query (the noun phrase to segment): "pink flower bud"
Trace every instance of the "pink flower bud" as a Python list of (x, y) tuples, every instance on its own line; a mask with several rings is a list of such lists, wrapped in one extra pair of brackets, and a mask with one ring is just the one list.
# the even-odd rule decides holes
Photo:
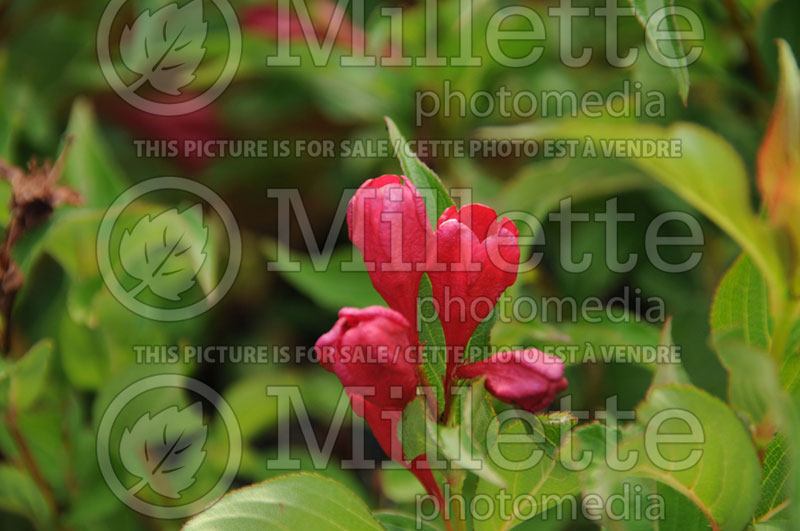
[(426, 261), (426, 247), (432, 233), (421, 195), (406, 177), (393, 175), (384, 175), (375, 179), (367, 180), (358, 190), (349, 203), (347, 215), (350, 239), (361, 251), (373, 285), (390, 307), (402, 314), (414, 329), (413, 337), (416, 342), (416, 330), (417, 298), (420, 280)]
[(489, 315), (503, 291), (516, 280), (519, 262), (518, 230), (508, 218), (497, 219), (497, 215), (493, 209), (481, 204), (470, 204), (457, 211), (455, 207), (447, 208), (438, 220), (435, 242), (436, 255), (429, 258), (429, 274), (449, 350), (454, 357), (451, 361), (452, 369), (461, 362), (461, 356), (471, 336), (481, 321)]
[(499, 352), (484, 360), (459, 367), (455, 370), (455, 378), (464, 379), (486, 376), (486, 389), (497, 398), (505, 402), (515, 404), (528, 411), (535, 412), (545, 409), (552, 401), (556, 395), (567, 387), (567, 380), (563, 378), (564, 366), (562, 360), (532, 348), (524, 350), (509, 352)]
[(363, 309), (341, 308), (339, 318), (331, 330), (318, 339), (316, 346), (323, 367), (336, 374), (349, 392), (362, 395), (364, 399), (382, 408), (401, 409), (415, 396), (417, 382), (416, 363), (418, 352), (415, 344), (411, 342), (410, 328), (406, 319), (396, 311), (383, 307), (374, 306)]

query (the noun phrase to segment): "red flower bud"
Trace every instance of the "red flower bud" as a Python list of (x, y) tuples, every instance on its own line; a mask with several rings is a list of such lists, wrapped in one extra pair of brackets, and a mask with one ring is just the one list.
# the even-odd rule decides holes
[(364, 418), (383, 451), (392, 459), (402, 464), (414, 474), (425, 488), (428, 493), (436, 497), (443, 508), (445, 500), (424, 453), (409, 461), (403, 456), (402, 445), (398, 436), (398, 425), (402, 417), (402, 410), (383, 410), (365, 400), (359, 395), (351, 395), (351, 406), (356, 414)]
[(423, 199), (411, 182), (404, 176), (384, 175), (375, 179), (367, 180), (358, 190), (349, 203), (347, 215), (350, 239), (361, 251), (373, 285), (390, 307), (403, 315), (414, 329), (412, 337), (416, 343), (416, 313), (419, 284), (426, 260), (426, 248), (432, 232), (428, 220)]
[(454, 206), (446, 209), (438, 221), (436, 235), (436, 255), (429, 259), (429, 275), (450, 354), (451, 358), (448, 370), (452, 370), (461, 360), (462, 352), (479, 323), (489, 315), (503, 291), (516, 280), (519, 262), (518, 230), (508, 218), (497, 219), (497, 215), (493, 209), (481, 204), (470, 204), (457, 211)]
[(557, 394), (567, 388), (567, 380), (563, 378), (564, 366), (561, 359), (534, 349), (528, 349), (519, 351), (497, 353), (484, 360), (459, 367), (455, 371), (455, 378), (462, 379), (486, 376), (486, 389), (497, 398), (505, 402), (515, 404), (531, 412), (541, 411), (549, 405)]
[(373, 306), (364, 309), (342, 308), (339, 313), (339, 319), (331, 330), (318, 339), (316, 346), (323, 367), (336, 374), (349, 392), (362, 395), (366, 400), (381, 408), (402, 409), (415, 395), (417, 383), (416, 363), (417, 345), (411, 342), (411, 330), (406, 319), (400, 313), (384, 307)]

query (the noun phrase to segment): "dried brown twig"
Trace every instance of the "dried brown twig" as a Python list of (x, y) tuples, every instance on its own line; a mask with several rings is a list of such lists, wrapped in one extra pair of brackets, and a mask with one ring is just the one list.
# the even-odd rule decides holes
[(78, 193), (69, 187), (56, 185), (61, 175), (71, 141), (69, 137), (64, 149), (54, 164), (45, 161), (41, 166), (35, 158), (31, 160), (26, 171), (0, 159), (0, 178), (10, 182), (12, 190), (10, 217), (3, 241), (0, 247), (0, 313), (4, 325), (0, 346), (3, 353), (8, 353), (11, 345), (11, 330), (10, 321), (14, 300), (24, 281), (23, 276), (12, 256), (13, 247), (24, 233), (46, 220), (59, 205), (66, 204), (78, 205), (82, 202)]

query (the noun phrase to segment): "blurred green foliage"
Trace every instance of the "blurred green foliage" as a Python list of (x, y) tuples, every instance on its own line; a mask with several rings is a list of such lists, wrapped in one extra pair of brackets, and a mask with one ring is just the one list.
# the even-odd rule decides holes
[[(644, 262), (626, 274), (603, 269), (603, 225), (591, 221), (574, 226), (573, 254), (594, 253), (596, 264), (583, 274), (567, 273), (558, 266), (559, 227), (545, 221), (544, 262), (533, 272), (520, 276), (512, 294), (613, 298), (628, 288), (663, 300), (691, 387), (663, 386), (644, 400), (655, 368), (607, 364), (567, 367), (573, 409), (598, 409), (608, 395), (619, 395), (619, 406), (649, 412), (658, 401), (686, 407), (720, 428), (713, 441), (738, 477), (694, 491), (695, 501), (724, 523), (749, 521), (748, 509), (759, 518), (784, 502), (786, 495), (772, 475), (785, 453), (785, 441), (757, 432), (755, 439), (766, 445), (764, 488), (760, 502), (749, 489), (762, 479), (754, 451), (726, 454), (724, 448), (749, 435), (725, 401), (756, 426), (780, 416), (778, 380), (797, 392), (797, 341), (787, 341), (786, 371), (778, 372), (763, 352), (768, 330), (748, 331), (749, 345), (728, 348), (720, 336), (742, 334), (740, 308), (766, 315), (779, 304), (766, 296), (787, 290), (783, 256), (761, 216), (754, 178), (756, 152), (768, 121), (778, 77), (776, 38), (781, 38), (800, 51), (799, 5), (795, 0), (677, 1), (698, 13), (705, 29), (702, 58), (677, 77), (647, 58), (643, 29), (633, 16), (622, 19), (618, 32), (620, 49), (637, 48), (641, 59), (629, 68), (613, 68), (602, 60), (603, 20), (593, 17), (575, 19), (575, 47), (592, 46), (596, 57), (585, 68), (569, 68), (558, 62), (557, 20), (545, 15), (549, 2), (530, 2), (548, 25), (543, 57), (532, 68), (503, 68), (490, 59), (482, 38), (473, 47), (485, 66), (345, 68), (337, 62), (348, 50), (337, 44), (327, 67), (314, 67), (302, 47), (300, 68), (267, 67), (264, 60), (277, 46), (275, 38), (244, 27), (242, 59), (234, 82), (211, 107), (190, 117), (144, 119), (110, 90), (98, 66), (94, 39), (106, 2), (9, 0), (0, 4), (0, 157), (21, 168), (33, 157), (57, 158), (68, 134), (74, 138), (61, 182), (80, 192), (83, 205), (58, 209), (46, 223), (27, 233), (13, 250), (25, 282), (13, 309), (11, 353), (0, 362), (0, 455), (0, 527), (7, 529), (177, 529), (182, 522), (149, 519), (123, 505), (106, 486), (97, 464), (95, 434), (104, 410), (120, 390), (145, 376), (167, 372), (194, 376), (221, 392), (236, 413), (245, 443), (236, 487), (275, 477), (265, 462), (277, 452), (278, 409), (264, 389), (271, 385), (299, 385), (315, 426), (324, 434), (342, 389), (334, 376), (312, 363), (247, 365), (188, 363), (137, 363), (135, 345), (257, 345), (309, 347), (334, 321), (338, 307), (381, 303), (364, 273), (341, 272), (336, 265), (351, 258), (352, 250), (343, 230), (327, 272), (311, 272), (298, 225), (293, 222), (290, 242), (278, 241), (276, 202), (264, 193), (269, 188), (298, 188), (318, 243), (327, 235), (340, 198), (371, 176), (412, 171), (393, 157), (311, 158), (146, 158), (138, 155), (135, 140), (183, 137), (364, 140), (386, 138), (384, 116), (391, 116), (408, 139), (585, 137), (684, 138), (685, 156), (677, 160), (623, 159), (427, 158), (447, 188), (471, 188), (474, 199), (502, 211), (525, 211), (543, 219), (565, 197), (574, 196), (576, 212), (602, 212), (607, 198), (617, 196), (619, 209), (648, 222), (666, 210), (683, 210), (700, 219), (705, 239), (699, 266), (682, 275), (664, 273)], [(164, 174), (190, 178), (215, 190), (234, 212), (244, 241), (241, 270), (231, 291), (211, 311), (185, 322), (151, 322), (123, 307), (103, 285), (96, 262), (95, 238), (106, 208), (127, 186)], [(467, 94), (500, 89), (615, 92), (627, 81), (641, 83), (639, 92), (658, 91), (665, 96), (665, 115), (640, 122), (633, 118), (550, 120), (500, 116), (434, 116), (415, 126), (415, 91), (442, 91), (445, 82)], [(495, 345), (657, 345), (661, 329), (642, 323), (536, 323), (498, 323), (492, 335)], [(418, 486), (404, 470), (357, 473), (334, 465), (319, 473), (347, 486), (356, 496), (344, 494), (356, 514), (389, 508), (410, 512)], [(207, 488), (225, 467), (226, 442), (217, 418), (211, 420), (206, 445), (209, 460), (193, 489)], [(406, 54), (424, 56), (424, 4), (404, 1)], [(379, 51), (387, 44), (388, 20), (378, 10), (392, 3), (369, 1), (365, 21), (368, 50)], [(459, 12), (458, 1), (439, 2), (440, 53), (455, 56), (459, 49), (458, 32), (449, 31)], [(642, 483), (685, 505), (688, 478), (664, 478), (649, 471)], [(644, 224), (623, 224), (619, 251), (646, 255)], [(268, 271), (266, 265), (287, 244), (303, 266), (298, 274)], [(190, 400), (166, 390), (130, 410), (131, 424), (147, 410)], [(212, 66), (225, 61), (224, 27), (211, 25), (206, 52)], [(497, 2), (474, 2), (473, 31), (480, 36)], [(213, 240), (205, 250), (216, 269), (224, 268), (227, 248)], [(0, 225), (9, 224), (10, 185), (0, 182)], [(629, 480), (597, 474), (597, 488), (610, 493)], [(327, 479), (301, 475), (297, 488), (317, 493)], [(313, 455), (299, 446), (292, 451), (304, 470), (313, 469)], [(686, 529), (702, 516), (690, 503), (678, 528)], [(403, 515), (378, 515), (382, 524), (403, 526)], [(199, 72), (196, 88), (202, 91), (216, 73)], [(274, 2), (234, 2), (237, 12)], [(131, 14), (159, 3), (132, 1)], [(344, 443), (335, 447), (337, 461), (350, 457)], [(184, 211), (166, 195), (153, 202)], [(508, 55), (526, 53), (522, 43), (509, 44)], [(372, 440), (367, 453), (378, 458), (381, 452)], [(741, 251), (750, 254), (726, 273)], [(288, 488), (268, 481), (258, 489)]]

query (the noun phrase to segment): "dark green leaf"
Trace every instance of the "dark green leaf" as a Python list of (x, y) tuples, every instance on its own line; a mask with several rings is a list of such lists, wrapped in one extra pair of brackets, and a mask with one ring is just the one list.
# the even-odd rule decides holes
[[(442, 212), (449, 206), (453, 206), (454, 202), (444, 187), (439, 177), (410, 150), (409, 145), (391, 118), (385, 117), (390, 139), (400, 162), (403, 172), (425, 198), (426, 208), (429, 220), (435, 230), (438, 219)], [(425, 195), (430, 192), (431, 196)]]
[(472, 361), (476, 361), (484, 359), (490, 356), (491, 352), (491, 332), (497, 320), (499, 313), (499, 308), (495, 306), (492, 311), (478, 326), (468, 342), (466, 350), (466, 358)]
[(436, 312), (431, 283), (427, 274), (423, 274), (420, 283), (418, 298), (419, 342), (423, 346), (422, 355), (422, 368), (427, 384), (435, 395), (438, 409), (437, 415), (443, 410), (445, 402), (445, 395), (444, 382), (447, 360), (444, 334), (441, 322)]

